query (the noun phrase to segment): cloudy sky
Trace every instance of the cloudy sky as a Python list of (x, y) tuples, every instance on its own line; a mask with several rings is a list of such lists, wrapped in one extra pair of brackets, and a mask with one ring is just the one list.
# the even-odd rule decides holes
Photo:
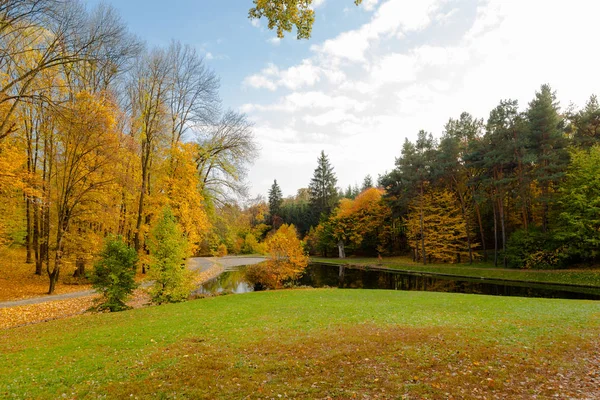
[(339, 187), (362, 182), (366, 174), (376, 176), (392, 169), (405, 138), (413, 139), (421, 128), (439, 137), (447, 120), (465, 111), (483, 119), (501, 99), (515, 98), (524, 109), (542, 83), (549, 83), (555, 89), (564, 109), (571, 103), (581, 107), (592, 93), (600, 94), (600, 56), (597, 49), (599, 1), (587, 0), (364, 0), (360, 7), (355, 7), (352, 0), (314, 0), (317, 16), (311, 40), (298, 41), (292, 33), (279, 41), (263, 21), (249, 21), (246, 14), (252, 0), (201, 1), (189, 0), (111, 0), (135, 33), (151, 45), (166, 45), (172, 38), (195, 46), (221, 78), (224, 104), (247, 113), (255, 124), (255, 133), (261, 149), (260, 157), (248, 172), (253, 194), (265, 194), (275, 178), (286, 196), (308, 185), (321, 149), (328, 154), (337, 174)]

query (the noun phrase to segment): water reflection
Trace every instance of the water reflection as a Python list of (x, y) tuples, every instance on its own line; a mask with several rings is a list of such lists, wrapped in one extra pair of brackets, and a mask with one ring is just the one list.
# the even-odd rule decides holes
[[(509, 296), (584, 299), (600, 300), (600, 289), (570, 285), (543, 284), (487, 279), (447, 276), (422, 273), (411, 273), (365, 269), (347, 268), (329, 264), (312, 263), (307, 268), (305, 272), (295, 283), (301, 286), (377, 289), (409, 290), (466, 293)], [(227, 272), (201, 286), (196, 293), (211, 294), (226, 292), (243, 293), (256, 290), (253, 286), (246, 281), (244, 266)]]

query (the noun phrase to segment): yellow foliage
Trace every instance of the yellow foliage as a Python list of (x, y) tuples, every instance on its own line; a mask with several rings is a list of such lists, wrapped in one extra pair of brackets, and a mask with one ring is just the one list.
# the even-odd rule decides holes
[(271, 288), (280, 288), (284, 280), (294, 279), (298, 277), (304, 270), (308, 264), (309, 257), (305, 254), (301, 241), (298, 239), (295, 227), (292, 225), (283, 224), (274, 235), (267, 239), (265, 245), (268, 258), (266, 262), (248, 267), (247, 274), (250, 281), (254, 283), (259, 283)]
[[(466, 223), (455, 197), (450, 191), (444, 190), (426, 192), (422, 198), (418, 197), (411, 203), (410, 210), (406, 221), (409, 244), (415, 251), (419, 261), (423, 258), (422, 244), (424, 241), (426, 257), (431, 260), (453, 263), (468, 257), (467, 232)], [(423, 228), (423, 237), (421, 233), (421, 217)]]

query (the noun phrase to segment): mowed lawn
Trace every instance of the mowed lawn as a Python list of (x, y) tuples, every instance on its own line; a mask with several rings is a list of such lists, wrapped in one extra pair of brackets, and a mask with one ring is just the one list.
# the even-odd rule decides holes
[(372, 290), (298, 289), (223, 296), (111, 314), (84, 315), (73, 318), (0, 331), (0, 398), (187, 398), (230, 399), (259, 398), (394, 398), (563, 398), (600, 398), (599, 371), (600, 302), (550, 299), (534, 299), (439, 293)]

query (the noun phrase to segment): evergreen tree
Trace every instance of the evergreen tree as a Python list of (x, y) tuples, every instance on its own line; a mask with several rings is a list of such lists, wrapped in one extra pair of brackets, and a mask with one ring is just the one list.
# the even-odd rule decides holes
[(361, 192), (373, 187), (373, 180), (371, 176), (372, 175), (366, 175), (363, 181)]
[(559, 113), (559, 106), (555, 94), (548, 85), (542, 85), (541, 89), (530, 103), (527, 112), (527, 118), (529, 125), (529, 132), (532, 145), (532, 150), (535, 157), (532, 177), (540, 187), (541, 194), (537, 199), (541, 207), (541, 220), (542, 230), (546, 232), (548, 225), (548, 218), (550, 206), (554, 199), (554, 194), (556, 186), (563, 177), (568, 163), (568, 154), (566, 150), (567, 143), (563, 128), (563, 120)]
[(282, 192), (276, 180), (275, 180), (269, 191), (269, 212), (272, 218), (276, 216), (281, 216), (281, 206), (283, 202)]
[(316, 226), (320, 218), (329, 216), (331, 212), (337, 203), (338, 199), (338, 193), (336, 187), (337, 179), (328, 158), (323, 150), (318, 160), (318, 165), (315, 170), (309, 186), (310, 202), (312, 211), (311, 226)]
[(585, 108), (576, 113), (570, 113), (569, 118), (571, 123), (569, 128), (575, 145), (580, 148), (586, 149), (596, 144), (600, 143), (600, 106), (597, 97), (593, 94), (586, 104)]

